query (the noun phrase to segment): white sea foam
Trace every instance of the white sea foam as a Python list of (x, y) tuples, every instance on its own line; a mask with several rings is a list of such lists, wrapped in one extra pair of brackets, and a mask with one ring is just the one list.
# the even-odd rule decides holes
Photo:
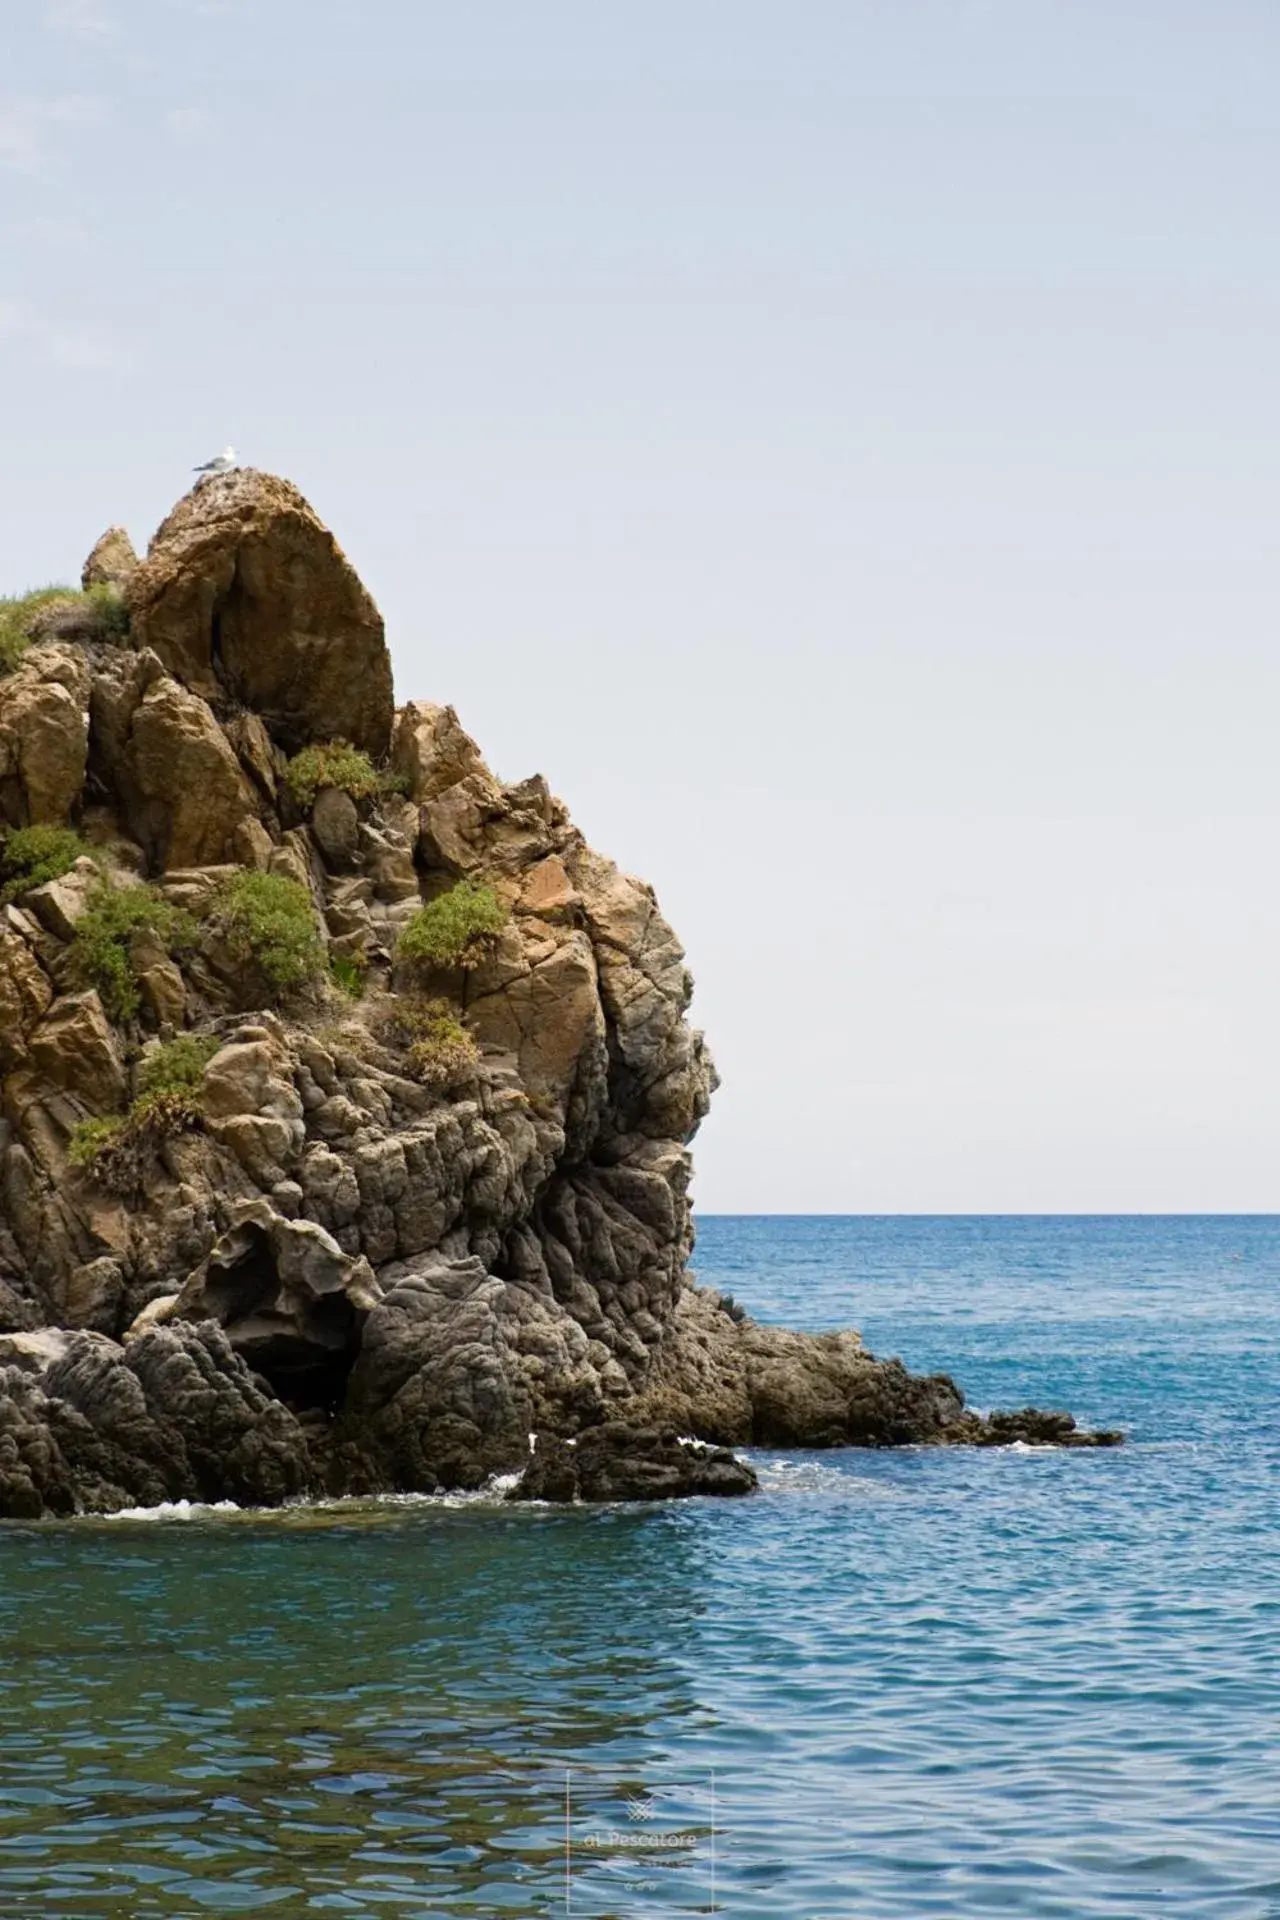
[(217, 1515), (242, 1512), (237, 1503), (230, 1501), (204, 1503), (181, 1499), (176, 1501), (166, 1501), (153, 1506), (138, 1506), (121, 1509), (96, 1517), (114, 1521), (140, 1521), (145, 1522), (198, 1520)]

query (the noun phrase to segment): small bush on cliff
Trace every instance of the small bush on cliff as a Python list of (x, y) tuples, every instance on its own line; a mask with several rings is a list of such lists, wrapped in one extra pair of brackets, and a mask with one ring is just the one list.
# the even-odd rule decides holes
[(464, 1026), (446, 1001), (437, 999), (419, 1003), (411, 1003), (401, 1011), (401, 1019), (410, 1036), (408, 1059), (413, 1076), (431, 1088), (443, 1089), (469, 1077), (479, 1062), (480, 1051), (474, 1035)]
[(374, 1019), (372, 1031), (381, 1045), (407, 1055), (408, 1072), (427, 1085), (441, 1090), (471, 1076), (480, 1059), (480, 1047), (455, 1008), (442, 998), (423, 999), (415, 995), (399, 995), (391, 997)]
[(509, 915), (490, 886), (464, 879), (417, 911), (402, 931), (397, 946), (397, 956), (415, 966), (469, 970), (479, 965), (492, 951)]
[(214, 911), (222, 926), (227, 944), (235, 957), (253, 963), (276, 995), (288, 994), (320, 976), (325, 969), (325, 957), (310, 893), (303, 884), (286, 876), (246, 870), (231, 877), (215, 896)]
[(114, 1020), (130, 1019), (138, 1013), (139, 999), (133, 951), (136, 938), (143, 933), (154, 934), (171, 954), (190, 944), (195, 931), (192, 920), (154, 888), (147, 886), (117, 886), (105, 881), (92, 895), (86, 910), (77, 923), (71, 946), (72, 970), (84, 984), (96, 987), (108, 1016)]
[(347, 793), (354, 800), (369, 798), (381, 790), (381, 777), (366, 754), (342, 739), (309, 745), (290, 760), (285, 771), (285, 782), (298, 806), (309, 809), (322, 789), (335, 788)]
[(69, 1156), (72, 1166), (79, 1168), (92, 1168), (102, 1154), (118, 1139), (127, 1124), (123, 1115), (95, 1117), (81, 1121), (73, 1128), (69, 1142)]
[(141, 1093), (125, 1115), (88, 1119), (74, 1127), (69, 1142), (69, 1157), (73, 1166), (88, 1172), (94, 1179), (111, 1190), (125, 1195), (143, 1186), (149, 1156), (163, 1140), (200, 1127), (202, 1115), (197, 1092), (190, 1086), (183, 1088), (157, 1088)]
[(10, 830), (0, 842), (0, 904), (8, 903), (32, 888), (65, 875), (80, 857), (93, 851), (71, 828), (43, 825)]
[(213, 1035), (183, 1034), (146, 1052), (139, 1066), (137, 1080), (139, 1096), (191, 1092), (199, 1088), (205, 1067), (222, 1043)]

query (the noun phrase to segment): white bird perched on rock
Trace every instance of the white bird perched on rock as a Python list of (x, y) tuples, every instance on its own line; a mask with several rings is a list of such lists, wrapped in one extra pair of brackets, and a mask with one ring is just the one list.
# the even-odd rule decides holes
[(193, 469), (194, 473), (210, 476), (224, 474), (235, 469), (237, 465), (236, 450), (229, 444), (221, 454), (210, 461)]

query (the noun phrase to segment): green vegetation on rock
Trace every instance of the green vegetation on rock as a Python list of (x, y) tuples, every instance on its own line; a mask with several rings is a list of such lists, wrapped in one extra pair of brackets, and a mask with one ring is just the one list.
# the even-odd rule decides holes
[(164, 1140), (200, 1127), (202, 1114), (197, 1093), (193, 1090), (155, 1090), (139, 1095), (125, 1115), (87, 1119), (73, 1129), (69, 1143), (69, 1157), (73, 1165), (87, 1171), (100, 1183), (117, 1192), (131, 1192), (143, 1184), (148, 1154)]
[(474, 1035), (465, 1027), (446, 1001), (435, 999), (419, 1003), (410, 1002), (400, 1009), (400, 1021), (410, 1037), (408, 1059), (414, 1077), (433, 1088), (442, 1089), (468, 1077), (480, 1060), (480, 1051)]
[(57, 616), (64, 608), (68, 619), (79, 623), (87, 612), (92, 614), (92, 624), (104, 639), (118, 638), (128, 629), (129, 616), (119, 593), (110, 586), (96, 585), (85, 591), (63, 586), (51, 586), (30, 591), (24, 595), (0, 598), (0, 674), (11, 673), (19, 664), (38, 627), (48, 626), (51, 634), (56, 634)]
[(204, 1068), (222, 1044), (215, 1035), (184, 1034), (149, 1050), (140, 1064), (137, 1077), (138, 1093), (125, 1114), (86, 1119), (73, 1129), (68, 1146), (72, 1165), (88, 1171), (101, 1183), (117, 1191), (129, 1191), (141, 1184), (148, 1152), (165, 1139), (200, 1126), (202, 1119), (200, 1084)]
[(471, 969), (479, 965), (493, 949), (508, 918), (508, 912), (491, 887), (471, 880), (462, 880), (417, 911), (404, 927), (397, 944), (397, 957), (421, 968)]
[(368, 964), (363, 955), (332, 956), (330, 960), (330, 971), (336, 985), (349, 999), (358, 1000), (363, 996), (367, 978)]
[(345, 792), (354, 800), (370, 798), (380, 790), (381, 778), (368, 755), (342, 739), (309, 745), (291, 759), (286, 768), (284, 778), (291, 794), (300, 807), (310, 809), (321, 789), (334, 788)]
[(136, 1079), (140, 1096), (190, 1091), (199, 1087), (205, 1066), (222, 1044), (215, 1035), (181, 1034), (172, 1040), (150, 1049), (140, 1063)]
[(227, 945), (236, 958), (254, 964), (274, 993), (284, 995), (319, 977), (325, 969), (325, 954), (310, 893), (300, 882), (282, 875), (243, 870), (230, 878), (215, 896), (214, 910), (224, 928)]
[(55, 586), (32, 590), (23, 596), (0, 597), (0, 674), (13, 672), (29, 644), (29, 631), (36, 615), (45, 607), (64, 600), (70, 602), (76, 597), (74, 589)]
[(125, 1115), (106, 1117), (92, 1117), (79, 1122), (72, 1130), (69, 1142), (69, 1157), (72, 1165), (78, 1168), (92, 1167), (99, 1156), (117, 1140), (126, 1126)]
[(288, 762), (284, 775), (285, 784), (299, 808), (309, 810), (322, 790), (329, 788), (343, 791), (356, 801), (392, 793), (405, 794), (410, 784), (407, 775), (377, 768), (368, 754), (341, 739), (310, 744)]
[(89, 846), (70, 828), (46, 825), (35, 825), (8, 831), (0, 842), (0, 904), (6, 904), (31, 889), (66, 874), (80, 857), (91, 853)]
[(151, 886), (118, 886), (104, 880), (91, 896), (86, 910), (77, 921), (70, 951), (73, 971), (84, 984), (96, 987), (108, 1016), (115, 1021), (131, 1018), (138, 1012), (139, 998), (133, 952), (134, 941), (141, 934), (154, 934), (170, 954), (190, 944), (195, 934), (192, 919)]

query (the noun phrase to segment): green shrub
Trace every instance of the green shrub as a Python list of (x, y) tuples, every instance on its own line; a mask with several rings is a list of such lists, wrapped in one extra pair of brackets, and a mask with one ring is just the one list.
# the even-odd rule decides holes
[(285, 782), (298, 806), (310, 809), (322, 788), (335, 788), (347, 793), (354, 800), (370, 798), (380, 790), (381, 779), (368, 756), (342, 739), (309, 745), (290, 760), (285, 771)]
[(467, 1030), (446, 1001), (437, 999), (421, 1003), (410, 1003), (400, 1009), (400, 1019), (410, 1036), (408, 1059), (413, 1075), (429, 1087), (442, 1089), (468, 1077), (474, 1070), (480, 1058), (479, 1047), (472, 1033)]
[(229, 947), (235, 957), (253, 963), (274, 992), (283, 995), (318, 977), (324, 970), (325, 956), (309, 891), (301, 883), (285, 876), (246, 870), (231, 877), (215, 896), (214, 911), (222, 924)]
[(330, 960), (330, 971), (336, 985), (350, 999), (359, 1000), (364, 993), (368, 967), (367, 959), (362, 955), (332, 956)]
[(52, 586), (29, 592), (21, 596), (0, 597), (0, 673), (9, 673), (15, 669), (27, 647), (34, 618), (42, 608), (59, 601), (72, 601), (77, 597), (74, 589)]
[(397, 944), (397, 956), (411, 964), (424, 967), (474, 969), (491, 952), (509, 915), (490, 886), (464, 879), (417, 911), (404, 928)]
[(204, 1068), (222, 1044), (217, 1037), (210, 1035), (183, 1034), (148, 1051), (139, 1065), (137, 1084), (140, 1097), (191, 1092), (199, 1088)]
[(126, 1117), (118, 1115), (104, 1118), (94, 1117), (80, 1122), (73, 1128), (69, 1142), (69, 1157), (72, 1165), (81, 1168), (93, 1166), (100, 1155), (118, 1139), (126, 1125)]
[(82, 592), (70, 587), (54, 586), (38, 589), (21, 596), (0, 598), (0, 674), (13, 672), (26, 651), (39, 615), (43, 612), (65, 608), (69, 617), (79, 622), (87, 610), (93, 614), (91, 625), (105, 639), (119, 638), (128, 630), (129, 614), (118, 592), (102, 583)]
[(137, 934), (154, 933), (171, 954), (192, 942), (194, 927), (190, 917), (150, 886), (117, 886), (105, 881), (92, 894), (86, 910), (77, 922), (71, 946), (72, 968), (80, 981), (97, 989), (109, 1018), (116, 1020), (131, 1018), (138, 1012), (139, 999), (132, 947)]
[(9, 830), (0, 843), (0, 904), (8, 903), (33, 887), (62, 876), (70, 870), (76, 860), (92, 851), (74, 830), (45, 824)]
[(197, 1094), (189, 1087), (185, 1089), (153, 1089), (138, 1096), (125, 1115), (88, 1119), (72, 1129), (68, 1154), (73, 1165), (89, 1172), (96, 1181), (116, 1192), (129, 1193), (143, 1185), (149, 1157), (160, 1142), (201, 1125), (202, 1115)]

